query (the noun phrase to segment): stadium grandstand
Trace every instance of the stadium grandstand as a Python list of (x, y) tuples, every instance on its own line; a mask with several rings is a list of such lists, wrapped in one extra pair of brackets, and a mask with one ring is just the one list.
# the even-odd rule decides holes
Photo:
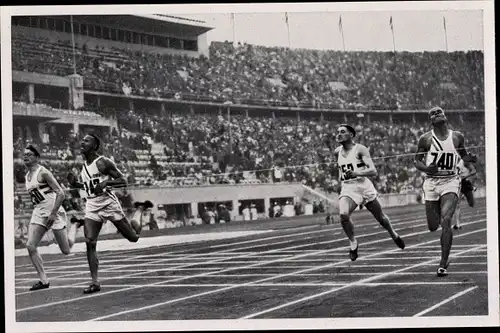
[[(211, 28), (203, 22), (165, 15), (128, 15), (124, 16), (35, 16), (13, 17), (12, 24), (13, 109), (16, 209), (17, 215), (23, 215), (32, 206), (21, 182), (24, 172), (19, 154), (30, 142), (41, 148), (43, 162), (65, 186), (67, 171), (79, 172), (82, 160), (79, 151), (79, 141), (84, 133), (93, 132), (102, 137), (102, 154), (112, 157), (127, 178), (130, 189), (119, 193), (126, 207), (133, 206), (129, 191), (134, 188), (195, 188), (225, 186), (256, 186), (260, 184), (302, 184), (327, 194), (338, 190), (336, 170), (330, 167), (326, 144), (338, 123), (348, 122), (356, 125), (357, 142), (368, 144), (380, 172), (373, 182), (380, 193), (420, 193), (423, 177), (412, 164), (418, 137), (428, 129), (427, 110), (436, 104), (445, 109), (452, 125), (464, 133), (469, 147), (485, 147), (483, 60), (482, 51), (458, 52), (378, 52), (324, 51), (217, 42), (208, 45), (206, 34)], [(166, 214), (182, 226), (189, 219), (201, 214), (206, 205), (214, 211), (219, 203), (198, 203), (197, 208), (186, 203), (165, 208)], [(237, 219), (251, 200), (239, 202), (228, 200), (229, 209)], [(484, 150), (478, 149), (474, 152), (480, 156), (478, 186), (484, 185)], [(266, 216), (272, 199), (256, 200), (258, 214)], [(73, 192), (65, 202), (67, 209), (78, 211), (81, 203)], [(156, 200), (156, 210), (169, 203)], [(295, 196), (277, 198), (282, 204)]]

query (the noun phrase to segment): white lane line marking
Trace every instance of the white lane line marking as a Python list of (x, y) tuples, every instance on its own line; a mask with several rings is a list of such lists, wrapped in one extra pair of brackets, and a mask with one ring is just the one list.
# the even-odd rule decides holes
[[(118, 273), (137, 272), (143, 274), (172, 271), (206, 271), (210, 272), (215, 270), (231, 268), (232, 267), (220, 266), (205, 268), (169, 268), (149, 270), (121, 270), (106, 272), (109, 273), (117, 273), (115, 276), (107, 276), (101, 277), (105, 280), (119, 278), (131, 278), (146, 279), (150, 277), (155, 277), (154, 275), (134, 276), (130, 276), (118, 274)], [(318, 266), (314, 265), (296, 265), (287, 267), (285, 266), (276, 265), (274, 266), (261, 266), (256, 269), (254, 270), (270, 269), (285, 269), (308, 268), (314, 268)], [(361, 264), (355, 267), (357, 268), (364, 267), (366, 268), (385, 267), (395, 267), (406, 266), (405, 262), (398, 264)], [(480, 265), (486, 265), (486, 262), (454, 262), (453, 266)], [(51, 280), (80, 280), (78, 279), (87, 280), (89, 278), (73, 277), (66, 277), (63, 276), (51, 278)], [(214, 274), (210, 276), (251, 276), (251, 274)], [(34, 278), (16, 278), (15, 281), (30, 281)], [(337, 268), (351, 268), (354, 266), (348, 265), (338, 265)], [(198, 273), (197, 275), (188, 276), (184, 276), (181, 278), (190, 278), (199, 277)], [(266, 274), (262, 273), (260, 274), (253, 274), (253, 275), (257, 276)], [(332, 263), (332, 261), (324, 261), (324, 263)], [(81, 274), (86, 274), (86, 271), (81, 271)], [(470, 271), (471, 275), (477, 271)], [(429, 256), (422, 259), (431, 259)], [(36, 273), (32, 273), (33, 276), (36, 276)], [(255, 269), (247, 268), (251, 271)], [(344, 273), (334, 273), (337, 274), (346, 274)], [(249, 262), (241, 262), (245, 264)], [(241, 267), (234, 267), (239, 269)]]
[[(351, 273), (342, 272), (338, 273), (327, 273), (305, 274), (294, 274), (293, 277), (325, 277), (348, 276), (366, 276), (382, 274), (385, 272), (359, 272)], [(245, 277), (275, 276), (277, 274), (267, 273), (259, 273), (255, 274), (224, 274), (207, 276), (210, 278), (235, 278), (237, 279)], [(435, 276), (435, 272), (401, 272), (393, 274), (395, 275), (405, 276), (422, 275)], [(479, 275), (488, 274), (488, 271), (458, 271), (453, 273), (455, 275)], [(135, 279), (139, 280), (147, 278), (148, 279), (165, 279), (168, 277), (160, 276), (149, 276), (145, 277), (139, 276), (134, 276), (125, 279)], [(55, 278), (51, 281), (59, 281), (88, 280), (88, 278), (74, 278), (68, 277), (66, 278)], [(20, 283), (34, 281), (30, 278), (24, 278), (22, 279), (17, 279)], [(120, 276), (113, 278), (109, 278), (109, 280), (118, 279), (123, 280)], [(24, 288), (24, 286), (16, 286), (16, 288)], [(177, 276), (171, 276), (172, 280)], [(71, 285), (79, 288), (80, 286)], [(168, 280), (164, 281), (168, 283)]]
[[(115, 290), (106, 292), (102, 292), (88, 295), (69, 300), (64, 300), (18, 309), (15, 311), (19, 312), (31, 310), (53, 305), (63, 304), (114, 293), (136, 289), (137, 288), (132, 287), (119, 290)], [(276, 260), (265, 261), (261, 263), (233, 268), (228, 268), (221, 270), (211, 271), (207, 273), (203, 273), (193, 276), (195, 277), (211, 275), (215, 273), (219, 273), (253, 267), (283, 261), (283, 259), (274, 259)], [(280, 251), (300, 248), (313, 245), (316, 243), (304, 244), (291, 246), (283, 248), (269, 250), (261, 253), (262, 254), (275, 253), (280, 253)], [(304, 254), (294, 256), (294, 258), (298, 258), (313, 255), (319, 253), (324, 253), (342, 250), (344, 248), (333, 248), (335, 249), (319, 250), (321, 251), (309, 252), (309, 251)], [(223, 259), (213, 260), (209, 262), (216, 262), (245, 257), (250, 257), (245, 253), (244, 255), (229, 257)], [(387, 233), (384, 229), (383, 231), (361, 235), (361, 233), (358, 238), (366, 237), (383, 233)], [(340, 238), (325, 242), (328, 243), (333, 243), (346, 241)], [(367, 245), (374, 243), (379, 243), (387, 241), (386, 239), (364, 243)], [(122, 275), (123, 278), (143, 274), (145, 273), (131, 273), (133, 274)], [(177, 266), (177, 269), (193, 266), (193, 264), (186, 265)], [(179, 278), (173, 281), (179, 281), (189, 279), (185, 277)], [(423, 234), (428, 232), (428, 230), (415, 233), (416, 234)], [(471, 224), (481, 223), (478, 221), (468, 222)], [(36, 291), (39, 292), (47, 291), (51, 288)], [(413, 228), (415, 220), (411, 221), (412, 226), (408, 228)], [(156, 260), (153, 262), (162, 262), (164, 259)], [(101, 281), (105, 280), (113, 278), (101, 278)], [(75, 284), (80, 286), (84, 283), (80, 282)], [(24, 293), (18, 293), (16, 296), (26, 294)], [(160, 284), (162, 281), (150, 285)], [(469, 223), (464, 223), (461, 225), (465, 226)], [(403, 228), (399, 230), (406, 230), (407, 228)], [(412, 233), (405, 236), (413, 235)], [(187, 255), (189, 258), (191, 255)]]
[[(107, 287), (116, 288), (122, 288), (125, 286), (131, 286), (145, 288), (180, 288), (191, 287), (198, 288), (211, 287), (209, 288), (218, 287), (237, 287), (241, 285), (235, 283), (229, 284), (220, 283), (222, 284), (168, 284), (151, 286), (147, 284), (143, 285), (135, 284), (117, 284), (107, 285)], [(457, 282), (449, 281), (444, 281), (440, 282), (436, 281), (437, 282), (400, 282), (360, 283), (359, 286), (367, 286), (371, 287), (386, 286), (395, 286), (440, 285), (470, 285), (470, 282), (455, 281)], [(247, 288), (266, 287), (308, 287), (343, 286), (348, 285), (348, 282), (342, 283), (325, 282), (323, 283), (265, 283), (248, 285)], [(78, 288), (77, 286), (71, 285), (62, 285), (60, 286), (51, 286), (50, 289), (69, 289)], [(24, 286), (22, 287), (15, 287), (21, 289), (29, 289), (29, 286)]]
[[(255, 254), (259, 254), (259, 252), (240, 252), (243, 254), (239, 256), (234, 256), (234, 254), (228, 253), (225, 251), (232, 250), (228, 249), (214, 252), (211, 254), (224, 253), (230, 256), (230, 257), (218, 259), (219, 260), (212, 260), (209, 262), (219, 262), (236, 258), (247, 257), (252, 256), (248, 253)], [(260, 252), (260, 254), (272, 254), (277, 252), (279, 253), (283, 250), (303, 247), (306, 245), (299, 245), (297, 246), (293, 246), (281, 249), (272, 250), (265, 252)], [(206, 255), (206, 253), (196, 253), (192, 254), (188, 254), (183, 258), (197, 257)], [(55, 277), (64, 277), (80, 275), (84, 273), (78, 272), (71, 274), (60, 275)], [(162, 259), (151, 260), (149, 263), (155, 263), (167, 261), (170, 259), (166, 258)], [(256, 247), (261, 245), (256, 245), (258, 246), (254, 246), (232, 249), (234, 251), (241, 249), (247, 249)], [(193, 264), (184, 265), (176, 266), (176, 268), (181, 268), (193, 266)], [(361, 229), (362, 228), (370, 224), (368, 220), (367, 223), (360, 224)], [(266, 244), (269, 246), (280, 244), (283, 242), (273, 242), (275, 243)], [(107, 269), (103, 269), (101, 272), (114, 270), (116, 268), (109, 268)], [(127, 277), (143, 273), (134, 273), (123, 276)], [(300, 233), (298, 234), (288, 234), (287, 236), (303, 235), (305, 233)], [(331, 230), (325, 230), (317, 231), (319, 232), (331, 232)], [(145, 255), (137, 255), (130, 258), (142, 257)], [(37, 292), (49, 290), (47, 288)], [(327, 233), (325, 236), (331, 236), (331, 234)], [(120, 267), (128, 267), (128, 264)], [(82, 285), (82, 283), (78, 283), (74, 285)], [(316, 250), (307, 250), (309, 251), (316, 252)], [(341, 240), (334, 240), (333, 242)], [(338, 232), (333, 235), (339, 234)], [(268, 238), (267, 235), (264, 239)]]
[[(89, 321), (95, 321), (109, 318), (123, 315), (129, 313), (145, 310), (189, 299), (207, 295), (225, 291), (239, 287), (226, 287), (184, 297), (164, 302), (157, 303), (150, 305), (138, 308), (122, 311), (88, 320)], [(290, 273), (282, 274), (248, 283), (244, 283), (238, 286), (240, 287), (256, 283), (264, 282), (298, 273), (303, 273), (308, 271), (312, 271), (324, 268), (337, 266), (337, 262), (329, 265), (321, 266), (310, 269), (303, 270)], [(486, 228), (463, 234), (456, 237), (457, 238), (465, 236), (473, 233), (485, 231)], [(431, 241), (424, 242), (408, 247), (410, 248), (415, 247), (420, 244), (431, 244), (439, 240), (433, 240)], [(386, 253), (395, 252), (397, 249), (385, 251), (368, 256), (374, 256)], [(428, 233), (428, 230), (421, 232), (417, 232), (409, 235), (417, 235)], [(371, 244), (382, 242), (386, 240), (377, 240), (365, 243), (366, 244), (370, 243)], [(469, 225), (485, 222), (479, 220), (474, 222), (470, 222)], [(346, 260), (339, 263), (347, 263), (351, 260)], [(405, 234), (405, 237), (410, 236)], [(370, 282), (369, 280), (365, 282)]]
[[(332, 289), (327, 291), (305, 297), (270, 308), (265, 310), (250, 314), (238, 319), (248, 319), (281, 309), (293, 305), (301, 303), (339, 291), (348, 288), (359, 285), (361, 283), (365, 283), (370, 282), (393, 275), (394, 273), (406, 271), (417, 267), (432, 263), (440, 259), (438, 258), (436, 259), (432, 259), (422, 263), (417, 264), (394, 271), (392, 271), (370, 277), (363, 279), (358, 281), (352, 282), (341, 287)], [(450, 255), (450, 257), (455, 257), (461, 254), (470, 252), (476, 249), (468, 249), (456, 254)], [(482, 231), (486, 231), (486, 228), (473, 232), (465, 233), (461, 235), (466, 235)]]
[(446, 299), (438, 303), (433, 306), (418, 313), (413, 316), (415, 317), (419, 317), (435, 309), (440, 307), (445, 304), (455, 299), (464, 295), (469, 292), (478, 288), (478, 286), (473, 286)]
[[(246, 249), (254, 247), (244, 247), (230, 250), (228, 249), (221, 251), (212, 252), (213, 255), (219, 253), (221, 254), (232, 255), (226, 251), (236, 251), (240, 249)], [(206, 255), (206, 253), (197, 253), (193, 254), (184, 255), (184, 258), (196, 257)], [(364, 227), (369, 226), (370, 222), (370, 218), (368, 216), (368, 220), (363, 220), (360, 222), (367, 222), (359, 224), (359, 227), (363, 228)], [(411, 223), (416, 221), (412, 219), (405, 223), (394, 223), (395, 226)], [(169, 259), (161, 259), (159, 260), (152, 260), (148, 263), (152, 263), (161, 262)], [(133, 259), (146, 256), (143, 254), (130, 257)], [(291, 247), (285, 248), (282, 250), (287, 249), (299, 248), (302, 246), (295, 246)], [(75, 274), (67, 274), (63, 277), (69, 276), (80, 275), (80, 272)], [(301, 250), (301, 252), (308, 251), (315, 252), (318, 250)], [(288, 234), (282, 236), (294, 236), (297, 234)], [(320, 230), (319, 232), (324, 232), (330, 230)], [(259, 255), (262, 253), (256, 252), (251, 252)], [(266, 244), (269, 245), (277, 245), (276, 243)], [(242, 254), (247, 255), (247, 252), (241, 252)], [(270, 238), (266, 236), (262, 239)], [(407, 220), (401, 219), (400, 221), (405, 221)], [(327, 233), (328, 237), (332, 235)], [(325, 242), (321, 242), (317, 244), (322, 244)], [(175, 253), (171, 255), (180, 255)], [(121, 267), (125, 267), (129, 265), (124, 265)], [(113, 270), (114, 268), (109, 269), (104, 270)], [(301, 233), (298, 235), (302, 235), (305, 233)], [(235, 245), (241, 242), (236, 242)], [(249, 241), (255, 241), (255, 239)], [(166, 254), (167, 257), (170, 254)], [(289, 252), (294, 252), (292, 251), (286, 251)], [(74, 260), (72, 259), (66, 259), (69, 260)], [(62, 277), (61, 275), (57, 277)], [(407, 219), (409, 218), (411, 217), (407, 217)], [(334, 233), (337, 234), (339, 233)]]
[[(130, 258), (130, 254), (137, 252), (143, 253), (144, 249), (133, 249), (121, 254), (114, 253), (114, 252), (102, 254), (101, 258)], [(70, 262), (76, 259), (78, 260), (86, 258), (80, 254), (75, 254), (79, 257), (66, 258), (53, 260), (49, 261), (45, 261), (45, 263), (59, 263)], [(369, 226), (373, 223), (371, 216), (364, 216), (360, 218), (359, 222), (367, 222), (357, 224), (357, 227), (362, 227)], [(484, 209), (478, 209), (478, 210), (464, 214), (465, 217), (473, 217), (472, 213), (476, 215), (473, 216), (478, 216), (478, 214), (482, 214), (487, 211)], [(406, 213), (402, 214), (395, 214), (392, 216), (405, 216), (405, 219), (394, 219), (390, 221), (393, 223), (399, 221), (407, 220), (410, 216)], [(192, 249), (182, 251), (172, 251), (169, 255), (184, 255), (189, 253)], [(414, 214), (416, 219), (420, 219), (422, 215), (419, 211), (418, 213), (410, 213), (412, 218)], [(16, 266), (16, 269), (26, 267), (32, 267), (31, 263)], [(340, 229), (340, 226), (337, 224), (330, 229), (324, 229), (327, 231)], [(223, 244), (229, 246), (233, 245), (240, 244), (240, 242), (232, 242), (231, 238), (229, 241), (231, 243)], [(147, 255), (142, 254), (134, 256), (138, 257), (156, 256), (154, 255)], [(463, 245), (454, 245), (454, 247), (461, 246)], [(168, 252), (168, 247), (164, 249)], [(296, 233), (301, 235), (305, 233)], [(267, 236), (261, 239), (265, 240)], [(319, 224), (315, 224), (316, 227)], [(292, 233), (288, 235), (294, 235)]]
[[(269, 250), (265, 252), (260, 252), (261, 257), (271, 254), (276, 253), (281, 253), (286, 251), (284, 250), (296, 249), (313, 245), (327, 243), (332, 243), (341, 242), (344, 240), (340, 239), (335, 239), (328, 241), (321, 242), (309, 244), (303, 244), (291, 246), (283, 248)], [(310, 252), (310, 255), (315, 255), (318, 253), (335, 251), (339, 250), (343, 250), (343, 248), (335, 248), (325, 251), (321, 250), (304, 250), (296, 251), (297, 253)], [(227, 259), (228, 261), (232, 260), (236, 258), (248, 258), (253, 256), (248, 256), (246, 252), (242, 252), (244, 255), (233, 257), (228, 257)], [(385, 233), (385, 229), (384, 231), (361, 235), (358, 237), (366, 237), (382, 233)], [(406, 224), (410, 224), (414, 225), (415, 220), (404, 223), (399, 223), (396, 225)], [(126, 277), (143, 274), (145, 273), (134, 273), (123, 276)], [(248, 266), (244, 266), (244, 268), (262, 265), (263, 264), (260, 263)], [(291, 258), (297, 258), (305, 256), (310, 256), (306, 254), (307, 255), (296, 255)], [(261, 244), (255, 246), (245, 247), (245, 249), (257, 247), (261, 247)], [(184, 267), (196, 266), (196, 264), (189, 265), (179, 266), (179, 268)], [(214, 260), (210, 262), (218, 262), (225, 261), (225, 258), (220, 260)], [(226, 271), (229, 269), (226, 267), (221, 267), (222, 271)], [(268, 263), (284, 261), (282, 260), (273, 260)], [(208, 275), (213, 273), (212, 272), (208, 273), (199, 275), (200, 276)], [(274, 242), (267, 245), (276, 245)], [(403, 228), (399, 230), (405, 230), (408, 228)], [(163, 271), (163, 269), (159, 269), (156, 271)], [(181, 278), (178, 280), (182, 280), (185, 278)], [(467, 222), (462, 225), (467, 225)], [(230, 271), (234, 269), (229, 268)], [(326, 235), (331, 237), (331, 235)], [(335, 233), (335, 235), (339, 233)]]
[[(16, 310), (16, 312), (21, 312), (45, 307), (55, 305), (62, 304), (79, 301), (85, 299), (97, 297), (114, 293), (132, 290), (137, 288), (124, 288), (124, 289), (98, 293), (80, 297), (69, 300), (63, 300), (19, 309)], [(233, 268), (204, 274), (200, 274), (200, 276), (209, 275), (215, 273), (225, 272), (241, 268)], [(476, 224), (478, 223), (482, 223), (486, 220), (484, 219), (480, 220), (464, 223), (463, 222), (463, 226)], [(242, 268), (251, 268), (252, 266), (256, 266), (269, 263), (283, 261), (279, 259), (271, 261), (254, 265), (247, 266)], [(405, 237), (416, 235), (424, 234), (428, 233), (428, 229), (423, 231), (409, 234), (405, 235)], [(383, 239), (364, 243), (366, 245), (370, 244), (374, 244), (384, 242), (389, 240), (387, 239)], [(382, 233), (386, 233), (386, 230), (375, 233), (367, 234), (358, 236), (359, 238)], [(315, 253), (323, 253), (335, 251), (342, 248), (337, 248), (333, 250), (331, 249), (319, 251)], [(279, 249), (282, 250), (293, 248), (298, 248), (306, 246), (311, 246), (308, 244), (303, 245), (295, 246), (287, 248)], [(312, 253), (307, 253), (302, 255), (296, 256), (296, 258), (300, 257), (304, 257), (309, 255)], [(337, 239), (329, 242), (334, 242), (345, 241), (341, 239)], [(271, 250), (267, 252), (279, 252), (279, 250)], [(412, 223), (413, 228), (415, 221), (411, 221)], [(161, 282), (152, 284), (153, 285), (162, 283)], [(348, 263), (347, 259), (344, 263)], [(287, 276), (287, 274), (283, 274), (285, 275), (280, 276)], [(181, 278), (180, 281), (186, 278)], [(192, 296), (197, 298), (197, 295)], [(220, 290), (216, 290), (216, 292)], [(333, 264), (336, 265), (337, 263)]]
[[(228, 253), (228, 257), (220, 258), (222, 259), (211, 260), (207, 263), (221, 262), (238, 258), (248, 258), (259, 252), (250, 252), (251, 254), (247, 252), (242, 252), (242, 255), (234, 256), (234, 254)], [(280, 253), (280, 251), (285, 250), (300, 248), (305, 246), (309, 246), (311, 244), (302, 244), (300, 245), (292, 246), (279, 249), (275, 249), (264, 252), (261, 252), (261, 254), (265, 254)], [(129, 266), (128, 264), (120, 266), (101, 270), (100, 272), (113, 272), (117, 268), (124, 268)], [(185, 254), (185, 258), (196, 257), (206, 255), (206, 253), (193, 253), (189, 254)], [(86, 273), (78, 271), (76, 273), (60, 275), (55, 277), (63, 277), (76, 276)], [(198, 264), (187, 264), (176, 266), (171, 269), (182, 269), (188, 267), (195, 266)], [(81, 297), (76, 299), (81, 299), (99, 296), (107, 293), (106, 292)], [(159, 259), (151, 260), (150, 264), (151, 263), (157, 263), (166, 261), (171, 260), (168, 258)], [(235, 251), (242, 249), (250, 249), (255, 247), (259, 247), (262, 245), (260, 244), (254, 246), (249, 246), (241, 248), (231, 249)], [(123, 275), (122, 277), (128, 277), (145, 274), (141, 272)], [(321, 232), (325, 232), (325, 236), (332, 236), (331, 230), (324, 229), (326, 230), (321, 230)], [(363, 231), (365, 226), (369, 225), (369, 221), (360, 225)], [(270, 246), (273, 245), (281, 244), (284, 242), (275, 242), (266, 245)], [(79, 282), (74, 284), (76, 286), (82, 286), (83, 282)], [(51, 288), (37, 291), (38, 292), (46, 292)], [(335, 239), (330, 242), (337, 242), (341, 241), (341, 239)], [(16, 296), (25, 294), (30, 292), (26, 292), (24, 293), (17, 293)], [(134, 258), (144, 256), (142, 255), (138, 255), (131, 257)], [(101, 280), (113, 279), (112, 278), (101, 278)], [(129, 290), (134, 288), (126, 288), (123, 290)], [(211, 253), (214, 254), (218, 253), (219, 251), (216, 251)], [(229, 251), (226, 249), (219, 252)], [(305, 233), (298, 233), (299, 236)], [(333, 235), (341, 234), (337, 232)], [(312, 250), (314, 253), (318, 251)], [(377, 234), (376, 232), (371, 234)], [(363, 235), (359, 236), (363, 238)], [(15, 311), (21, 311), (21, 309)], [(112, 292), (117, 292), (115, 291), (109, 291)], [(277, 261), (275, 260), (270, 262)], [(294, 236), (297, 234), (293, 234)]]

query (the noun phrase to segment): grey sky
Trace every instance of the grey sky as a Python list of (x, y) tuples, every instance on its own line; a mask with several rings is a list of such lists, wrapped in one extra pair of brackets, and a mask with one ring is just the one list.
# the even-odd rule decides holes
[[(443, 22), (443, 16), (446, 20), (449, 51), (460, 50), (483, 50), (483, 33), (482, 10), (462, 10), (458, 11), (444, 10), (435, 10), (431, 11), (392, 11), (324, 12), (294, 12), (288, 13), (292, 48), (335, 49), (342, 49), (342, 41), (339, 29), (339, 15), (342, 15), (342, 20), (346, 50), (392, 50), (393, 44), (389, 21), (391, 14), (393, 19), (395, 42), (397, 50), (416, 51), (424, 51), (445, 50), (445, 42)], [(237, 41), (269, 46), (288, 46), (288, 38), (284, 12), (280, 13), (235, 13), (235, 36)], [(187, 17), (202, 20), (215, 29), (208, 33), (208, 41), (221, 41), (234, 39), (230, 12), (221, 14), (201, 14), (181, 15)]]

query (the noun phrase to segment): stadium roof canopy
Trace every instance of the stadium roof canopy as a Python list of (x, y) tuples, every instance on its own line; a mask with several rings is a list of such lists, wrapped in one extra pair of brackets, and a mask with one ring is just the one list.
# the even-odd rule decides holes
[(198, 36), (213, 29), (204, 22), (180, 17), (160, 14), (142, 14), (140, 15), (74, 15), (73, 19), (81, 23), (92, 23), (99, 25), (124, 29), (131, 29), (135, 31), (141, 31), (145, 33), (165, 34), (173, 34), (181, 36)]

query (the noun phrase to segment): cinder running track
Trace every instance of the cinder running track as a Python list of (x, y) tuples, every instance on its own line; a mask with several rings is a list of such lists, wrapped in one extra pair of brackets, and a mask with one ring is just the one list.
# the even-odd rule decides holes
[[(462, 202), (463, 229), (455, 231), (448, 277), (440, 278), (435, 275), (440, 256), (440, 230), (430, 234), (426, 225), (423, 205), (390, 209), (386, 210), (397, 230), (406, 242), (406, 250), (399, 250), (385, 230), (365, 211), (356, 212), (353, 218), (360, 247), (358, 260), (352, 263), (348, 256), (348, 244), (339, 223), (326, 226), (321, 216), (240, 223), (236, 222), (224, 225), (191, 227), (189, 232), (200, 233), (206, 229), (223, 231), (266, 230), (270, 232), (223, 240), (205, 241), (179, 245), (164, 245), (143, 249), (100, 253), (100, 270), (101, 292), (83, 296), (82, 291), (90, 282), (85, 254), (77, 254), (67, 258), (62, 255), (43, 255), (51, 284), (49, 289), (33, 292), (27, 290), (37, 280), (36, 274), (27, 257), (16, 257), (16, 314), (18, 322), (57, 321), (241, 319), (357, 317), (446, 316), (488, 315), (486, 228), (486, 209), (484, 200), (479, 200), (474, 208), (469, 208)], [(186, 233), (184, 229), (161, 230), (163, 234)]]

